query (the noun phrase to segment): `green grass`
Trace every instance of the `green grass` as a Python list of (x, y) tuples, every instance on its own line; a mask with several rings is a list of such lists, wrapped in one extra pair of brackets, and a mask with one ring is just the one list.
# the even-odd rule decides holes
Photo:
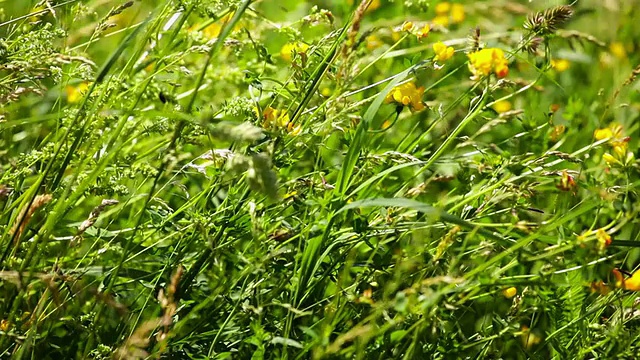
[[(533, 359), (635, 358), (640, 329), (636, 291), (640, 290), (638, 219), (640, 84), (638, 11), (632, 2), (492, 1), (356, 1), (98, 0), (0, 1), (0, 358), (33, 359), (439, 359), (478, 358)], [(456, 50), (451, 59), (435, 59), (433, 44), (441, 41)], [(485, 75), (477, 50), (498, 48)], [(429, 36), (419, 39), (415, 33), (429, 23)], [(500, 64), (508, 64), (508, 76), (498, 77)]]

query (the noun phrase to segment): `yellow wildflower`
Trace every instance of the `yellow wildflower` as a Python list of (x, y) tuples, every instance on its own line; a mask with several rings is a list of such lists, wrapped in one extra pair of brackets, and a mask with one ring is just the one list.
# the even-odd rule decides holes
[(452, 8), (451, 9), (451, 21), (455, 24), (457, 24), (463, 22), (465, 18), (465, 13), (463, 5), (459, 4), (453, 4)]
[(452, 57), (454, 53), (454, 48), (452, 47), (448, 47), (443, 43), (439, 41), (438, 43), (433, 44), (433, 49), (436, 55), (435, 54), (434, 61), (446, 62), (444, 61), (446, 61)]
[(402, 36), (401, 32), (397, 31), (394, 29), (392, 29), (391, 37), (394, 42), (398, 42), (402, 37)]
[(370, 35), (366, 37), (366, 46), (369, 51), (372, 51), (378, 48), (383, 45), (383, 42), (375, 35)]
[(613, 272), (616, 279), (616, 284), (615, 282), (616, 287), (628, 290), (635, 291), (640, 291), (640, 271), (635, 271), (630, 278), (624, 279), (621, 272), (617, 269), (614, 269)]
[(441, 2), (437, 4), (436, 3), (435, 10), (436, 14), (439, 15), (444, 15), (448, 14), (451, 9), (451, 4), (448, 2)]
[(301, 126), (299, 125), (294, 125), (293, 122), (289, 122), (287, 126), (287, 132), (295, 136), (300, 134), (302, 130)]
[(609, 49), (612, 54), (619, 59), (624, 59), (627, 57), (627, 53), (624, 45), (620, 42), (612, 42), (609, 47)]
[(515, 287), (510, 287), (508, 288), (503, 290), (503, 296), (508, 299), (510, 299), (517, 295), (517, 288)]
[(432, 20), (434, 24), (444, 27), (447, 27), (449, 24), (449, 17), (444, 15), (438, 15)]
[(570, 62), (568, 60), (564, 59), (552, 59), (551, 61), (551, 65), (554, 70), (558, 72), (563, 72), (567, 70), (570, 66)]
[(210, 39), (217, 38), (219, 35), (222, 29), (222, 25), (216, 22), (215, 22), (202, 29), (202, 33), (208, 38)]
[(611, 236), (603, 229), (601, 228), (596, 231), (596, 238), (598, 242), (599, 249), (603, 249), (610, 245), (612, 241), (612, 240)]
[(427, 37), (430, 31), (430, 26), (429, 24), (425, 24), (423, 28), (417, 31), (416, 36), (418, 40), (422, 40), (423, 38)]
[(83, 82), (76, 86), (69, 85), (65, 87), (65, 91), (67, 96), (67, 101), (72, 104), (77, 103), (82, 99), (84, 95), (87, 91), (89, 87), (89, 82)]
[(563, 125), (556, 125), (552, 130), (549, 136), (552, 141), (556, 142), (564, 133), (566, 129), (567, 128)]
[(619, 161), (612, 155), (608, 153), (606, 153), (603, 155), (603, 159), (609, 166), (614, 165), (619, 163)]
[(542, 342), (543, 338), (537, 334), (536, 330), (532, 331), (526, 325), (522, 325), (521, 330), (522, 330), (521, 337), (522, 342), (524, 346), (528, 349)]
[(292, 122), (290, 120), (288, 113), (284, 110), (275, 109), (271, 107), (268, 107), (263, 110), (262, 117), (262, 126), (267, 129), (283, 129), (292, 135), (296, 135), (300, 134), (302, 129), (300, 125), (296, 125)]
[(627, 144), (628, 143), (620, 141), (622, 142), (615, 142), (613, 145), (613, 150), (616, 155), (621, 159), (626, 155), (627, 151)]
[(594, 137), (598, 140), (602, 140), (610, 137), (610, 142), (613, 143), (622, 139), (623, 132), (623, 128), (620, 124), (612, 123), (607, 128), (601, 129), (596, 129), (594, 132)]
[(308, 49), (309, 47), (310, 46), (304, 43), (298, 42), (296, 43), (288, 43), (284, 45), (281, 49), (280, 55), (285, 61), (290, 62), (292, 61), (293, 57), (292, 55), (294, 52), (299, 54), (301, 53), (305, 53)]
[(610, 165), (619, 163), (618, 159), (624, 160), (627, 154), (629, 137), (625, 137), (623, 133), (623, 129), (621, 125), (613, 123), (606, 128), (594, 130), (594, 138), (599, 141), (605, 139), (609, 139), (608, 144), (613, 150), (613, 151), (616, 156), (607, 153), (603, 155), (603, 159)]
[[(229, 13), (221, 18), (217, 21), (213, 23), (202, 29), (202, 33), (209, 39), (214, 39), (218, 37), (221, 32), (224, 25), (229, 22), (233, 15), (233, 13)], [(233, 30), (238, 30), (240, 26), (236, 25)], [(194, 26), (194, 28), (196, 27), (198, 26)]]
[(405, 22), (404, 22), (401, 28), (404, 31), (410, 32), (413, 28), (414, 26), (413, 22), (409, 21)]
[(420, 111), (426, 107), (422, 101), (422, 97), (426, 88), (422, 87), (416, 88), (415, 82), (409, 82), (398, 86), (393, 89), (387, 95), (385, 99), (385, 103), (395, 103), (402, 106), (409, 106), (412, 111)]
[(5, 332), (9, 329), (9, 325), (10, 325), (9, 321), (2, 319), (0, 322), (0, 330)]
[(502, 113), (510, 111), (512, 108), (512, 104), (507, 100), (501, 100), (497, 102), (491, 107), (495, 110), (495, 111), (501, 114)]
[(263, 127), (267, 128), (274, 127), (286, 127), (289, 122), (289, 115), (285, 110), (281, 110), (275, 109), (271, 107), (267, 107), (267, 108), (263, 110)]
[(490, 74), (493, 70), (498, 77), (501, 78), (508, 75), (508, 63), (503, 50), (498, 48), (487, 48), (468, 54), (470, 71), (474, 74), (474, 77), (486, 76)]
[(440, 2), (435, 6), (435, 10), (436, 16), (433, 20), (433, 23), (445, 27), (451, 23), (456, 24), (463, 22), (465, 18), (465, 13), (464, 6), (460, 4), (452, 4), (448, 2)]
[(596, 129), (594, 132), (594, 136), (597, 141), (601, 140), (614, 137), (613, 136), (613, 134), (610, 128), (606, 128), (602, 129)]
[(556, 186), (559, 190), (566, 191), (574, 191), (577, 186), (577, 185), (573, 177), (566, 171), (568, 170), (563, 170), (560, 181)]

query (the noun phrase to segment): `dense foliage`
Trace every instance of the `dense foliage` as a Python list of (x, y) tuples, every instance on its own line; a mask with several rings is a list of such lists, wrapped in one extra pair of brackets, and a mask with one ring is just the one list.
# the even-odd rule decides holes
[(635, 358), (640, 351), (640, 271), (638, 200), (639, 171), (640, 67), (640, 7), (631, 0), (528, 1), (522, 0), (458, 1), (417, 0), (309, 1), (287, 0), (0, 0), (0, 357), (44, 359), (204, 359), (278, 359)]

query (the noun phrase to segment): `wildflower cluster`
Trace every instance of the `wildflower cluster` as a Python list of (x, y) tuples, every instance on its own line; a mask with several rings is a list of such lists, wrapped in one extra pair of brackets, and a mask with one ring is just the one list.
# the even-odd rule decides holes
[(577, 237), (578, 244), (583, 248), (587, 246), (587, 244), (592, 243), (595, 241), (596, 247), (599, 251), (602, 251), (608, 247), (612, 242), (612, 238), (605, 228), (600, 228), (594, 231), (592, 230), (587, 230), (582, 234)]
[(478, 79), (483, 76), (486, 76), (493, 72), (500, 78), (506, 77), (509, 73), (508, 62), (502, 49), (496, 48), (487, 48), (468, 54), (469, 62), (469, 69), (473, 74), (473, 79)]
[(465, 20), (465, 14), (464, 5), (456, 3), (452, 4), (448, 2), (439, 2), (435, 7), (435, 11), (436, 15), (434, 19), (433, 18), (433, 23), (445, 27), (449, 26), (451, 24), (459, 24)]
[(455, 48), (446, 46), (445, 44), (441, 42), (436, 42), (438, 43), (433, 44), (433, 49), (435, 53), (434, 61), (438, 62), (444, 62), (450, 59), (454, 54), (454, 49)]
[(83, 97), (86, 93), (89, 88), (89, 83), (83, 82), (77, 85), (69, 85), (65, 87), (65, 92), (67, 97), (67, 101), (72, 104), (78, 103)]
[(300, 125), (296, 125), (291, 121), (289, 116), (286, 110), (281, 110), (270, 107), (268, 107), (262, 111), (262, 127), (266, 129), (276, 130), (279, 129), (283, 129), (292, 135), (296, 135), (300, 134), (301, 130)]
[(409, 21), (403, 23), (399, 30), (414, 34), (417, 38), (419, 40), (426, 38), (429, 34), (431, 30), (431, 26), (427, 23), (426, 23), (421, 27), (416, 26), (413, 22)]
[(416, 87), (415, 82), (408, 82), (392, 89), (387, 95), (385, 99), (385, 103), (394, 103), (402, 107), (409, 106), (412, 111), (418, 111), (422, 110), (426, 107), (422, 99), (425, 89), (424, 87)]
[(280, 55), (282, 59), (290, 63), (293, 59), (294, 54), (306, 54), (306, 52), (309, 48), (309, 45), (301, 42), (294, 43), (287, 43), (281, 48)]
[(631, 163), (634, 159), (634, 154), (628, 151), (628, 142), (630, 141), (630, 137), (624, 136), (622, 126), (613, 122), (609, 127), (595, 130), (594, 133), (594, 138), (599, 141), (602, 140), (609, 139), (608, 144), (613, 151), (613, 155), (608, 152), (603, 155), (603, 158), (608, 165), (622, 165)]

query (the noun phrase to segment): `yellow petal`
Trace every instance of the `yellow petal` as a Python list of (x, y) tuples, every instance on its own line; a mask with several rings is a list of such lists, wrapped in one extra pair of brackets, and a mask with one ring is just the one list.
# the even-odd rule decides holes
[(515, 287), (510, 287), (502, 291), (505, 298), (510, 299), (514, 297), (517, 293), (517, 288)]
[(596, 140), (602, 140), (604, 139), (613, 137), (613, 133), (612, 132), (609, 128), (604, 128), (606, 129), (596, 129), (594, 132), (594, 136)]
[(435, 11), (437, 15), (443, 15), (447, 14), (450, 10), (451, 8), (451, 4), (448, 2), (439, 2), (435, 7)]

